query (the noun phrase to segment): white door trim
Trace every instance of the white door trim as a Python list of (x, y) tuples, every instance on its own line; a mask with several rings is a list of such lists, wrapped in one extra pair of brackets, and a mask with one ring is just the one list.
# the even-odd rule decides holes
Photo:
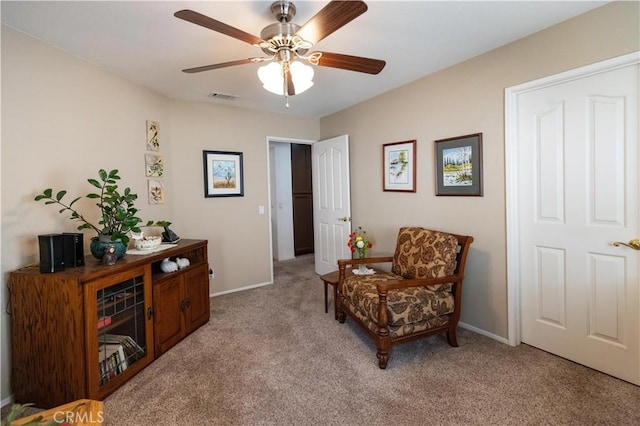
[(518, 111), (518, 96), (527, 92), (620, 68), (640, 63), (640, 51), (625, 55), (525, 83), (505, 89), (505, 157), (506, 203), (507, 253), (508, 329), (508, 342), (512, 347), (521, 344), (520, 325), (520, 261), (518, 248), (520, 244), (520, 230), (518, 224), (519, 210), (518, 205), (518, 190), (519, 186), (517, 166), (518, 154), (518, 129), (517, 125)]
[[(269, 152), (270, 142), (277, 142), (295, 144), (306, 144), (310, 145), (317, 141), (313, 140), (301, 139), (283, 137), (267, 136), (265, 145), (266, 153), (267, 177), (267, 206), (271, 206), (271, 180), (270, 151)], [(269, 247), (270, 283), (274, 283), (273, 253), (273, 240), (271, 207), (268, 210), (269, 211), (266, 224), (268, 228), (269, 238)]]

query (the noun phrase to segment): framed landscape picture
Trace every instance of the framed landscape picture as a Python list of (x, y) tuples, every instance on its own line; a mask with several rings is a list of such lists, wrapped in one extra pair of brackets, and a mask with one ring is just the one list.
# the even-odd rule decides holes
[(239, 152), (213, 151), (203, 151), (204, 181), (204, 197), (221, 197), (244, 196), (243, 179), (243, 154)]
[(383, 191), (410, 192), (416, 192), (416, 140), (383, 144)]
[(445, 139), (435, 141), (436, 175), (436, 196), (483, 196), (482, 171), (482, 132), (468, 135)]

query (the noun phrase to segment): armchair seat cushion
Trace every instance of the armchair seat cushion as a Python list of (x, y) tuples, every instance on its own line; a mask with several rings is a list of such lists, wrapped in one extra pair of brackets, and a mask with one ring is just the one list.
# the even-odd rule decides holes
[[(397, 290), (389, 290), (387, 299), (388, 328), (396, 328), (431, 320), (433, 318), (445, 316), (454, 311), (454, 300), (451, 290), (451, 284), (444, 284), (432, 287), (414, 287)], [(352, 276), (345, 279), (342, 291), (347, 302), (363, 316), (369, 318), (372, 322), (377, 323), (379, 299), (376, 284), (382, 281), (403, 280), (400, 276), (385, 271), (367, 276)]]

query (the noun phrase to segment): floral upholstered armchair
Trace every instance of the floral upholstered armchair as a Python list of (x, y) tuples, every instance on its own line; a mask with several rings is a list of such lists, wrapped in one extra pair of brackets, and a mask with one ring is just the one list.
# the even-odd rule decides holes
[[(466, 259), (473, 237), (452, 234), (416, 227), (402, 227), (399, 232), (394, 256), (359, 259), (338, 260), (339, 272), (337, 305), (339, 322), (343, 323), (348, 315), (367, 332), (376, 344), (379, 368), (383, 369), (387, 366), (391, 346), (425, 336), (445, 333), (450, 346), (457, 346), (456, 330), (460, 315), (462, 287)], [(378, 263), (391, 262), (391, 272), (378, 270), (372, 275), (353, 275), (347, 265)]]

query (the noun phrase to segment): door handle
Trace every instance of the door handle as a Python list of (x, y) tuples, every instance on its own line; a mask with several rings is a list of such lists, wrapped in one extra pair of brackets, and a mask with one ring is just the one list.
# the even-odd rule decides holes
[(344, 222), (346, 222), (350, 221), (350, 217), (344, 216), (337, 219)]
[(633, 239), (628, 242), (629, 243), (619, 242), (615, 242), (614, 241), (613, 246), (618, 247), (618, 246), (623, 245), (631, 248), (635, 250), (640, 250), (640, 239)]

